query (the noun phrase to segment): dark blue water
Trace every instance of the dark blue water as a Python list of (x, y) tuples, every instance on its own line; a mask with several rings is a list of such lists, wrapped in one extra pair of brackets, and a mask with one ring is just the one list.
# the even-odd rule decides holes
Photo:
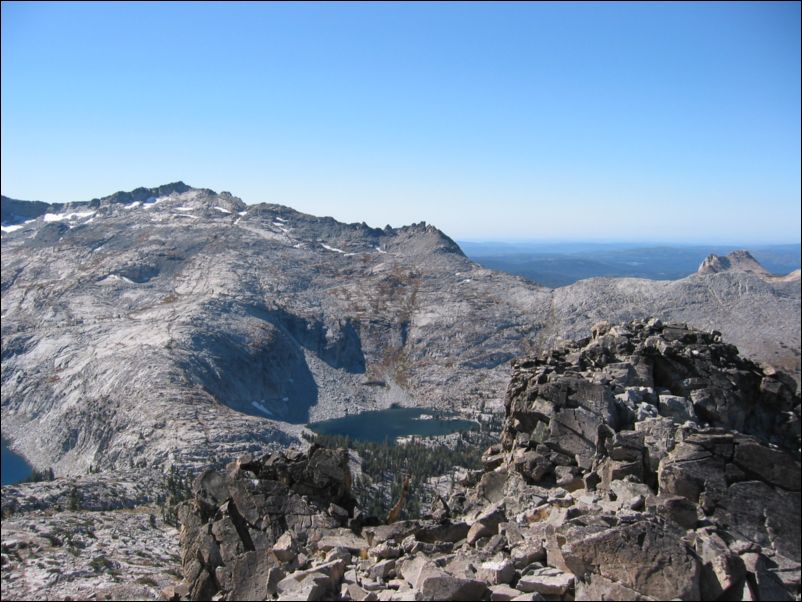
[(23, 457), (10, 450), (7, 446), (5, 440), (2, 440), (2, 453), (0, 467), (0, 480), (3, 485), (13, 484), (19, 482), (32, 474), (32, 467), (27, 463)]
[(435, 410), (420, 408), (393, 408), (385, 410), (364, 412), (336, 419), (308, 424), (310, 429), (320, 434), (348, 436), (356, 440), (376, 442), (394, 441), (396, 437), (410, 435), (430, 436), (447, 434), (475, 428), (478, 424), (469, 420), (447, 418), (419, 419), (422, 414), (434, 414)]

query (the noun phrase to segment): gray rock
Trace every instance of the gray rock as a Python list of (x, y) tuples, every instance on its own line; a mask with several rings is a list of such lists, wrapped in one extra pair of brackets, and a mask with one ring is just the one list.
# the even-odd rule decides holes
[[(318, 565), (308, 570), (301, 570), (293, 572), (278, 582), (277, 590), (282, 600), (302, 599), (307, 600), (323, 600), (333, 592), (339, 592), (345, 569), (345, 563), (340, 560)], [(253, 579), (253, 576), (248, 578)]]
[(289, 600), (318, 601), (326, 599), (327, 595), (330, 590), (330, 579), (322, 573), (301, 571), (299, 575), (292, 574), (278, 582), (279, 600)]
[(508, 559), (496, 559), (482, 563), (477, 570), (477, 578), (491, 585), (508, 584), (513, 578), (515, 574), (515, 568), (512, 562)]
[(317, 549), (326, 552), (338, 548), (342, 548), (347, 550), (353, 554), (358, 554), (363, 548), (367, 548), (368, 544), (366, 540), (347, 529), (338, 529), (326, 530), (316, 544)]
[(400, 574), (409, 585), (414, 588), (418, 588), (418, 582), (425, 569), (430, 568), (432, 559), (423, 555), (418, 555), (414, 557), (406, 557), (398, 561), (396, 567), (397, 574)]
[(743, 560), (729, 549), (721, 537), (711, 532), (697, 532), (694, 546), (703, 564), (700, 580), (700, 591), (702, 599), (709, 600), (719, 599), (727, 591), (733, 591), (743, 582), (746, 572)]
[(493, 536), (498, 533), (498, 528), (499, 524), (506, 521), (506, 516), (503, 503), (494, 503), (483, 510), (477, 517), (468, 531), (466, 536), (468, 544), (473, 545), (481, 538)]
[(667, 496), (658, 498), (657, 513), (674, 522), (685, 529), (693, 529), (699, 523), (699, 514), (697, 505), (687, 498), (680, 496)]
[(524, 592), (533, 592), (551, 596), (562, 596), (573, 586), (575, 578), (572, 574), (566, 573), (554, 568), (549, 567), (547, 568), (537, 569), (521, 577), (516, 584), (516, 588)]
[(483, 582), (477, 580), (457, 578), (441, 571), (431, 571), (430, 573), (420, 578), (418, 591), (422, 600), (462, 600), (466, 601), (481, 600), (485, 597), (488, 591), (488, 586)]
[(383, 525), (363, 529), (363, 536), (371, 546), (376, 546), (384, 542), (392, 541), (400, 544), (407, 537), (416, 533), (420, 529), (420, 525), (414, 521), (398, 521), (388, 525)]
[(751, 574), (752, 578), (749, 589), (754, 588), (750, 593), (754, 593), (756, 598), (762, 600), (791, 601), (794, 597), (776, 573), (771, 570), (777, 564), (762, 554), (746, 553), (741, 556), (746, 570)]
[(592, 574), (597, 574), (639, 594), (657, 599), (699, 599), (699, 579), (701, 568), (699, 561), (682, 540), (680, 535), (661, 523), (645, 517), (633, 523), (607, 528), (600, 524), (594, 528), (572, 527), (559, 535), (555, 532), (549, 545), (549, 561), (585, 580)]
[(490, 597), (491, 601), (505, 602), (514, 599), (523, 593), (519, 590), (515, 589), (505, 584), (501, 584), (497, 585), (491, 585), (490, 588), (491, 592)]
[(394, 574), (396, 561), (393, 559), (387, 559), (378, 562), (371, 566), (368, 573), (371, 578), (377, 581), (386, 581)]
[(286, 563), (293, 561), (296, 556), (295, 549), (295, 544), (293, 536), (291, 532), (288, 531), (283, 533), (272, 547), (272, 551), (274, 555), (279, 562)]
[(383, 542), (367, 551), (370, 556), (380, 559), (389, 559), (398, 558), (402, 553), (401, 547), (396, 544), (388, 542)]
[(515, 546), (511, 551), (511, 558), (516, 568), (523, 569), (535, 562), (546, 560), (546, 549), (541, 541), (533, 540), (529, 539), (523, 543)]
[(687, 399), (683, 397), (672, 395), (659, 395), (659, 409), (660, 415), (670, 418), (678, 423), (683, 423), (688, 420), (693, 420), (695, 416), (692, 403)]
[(345, 591), (350, 599), (355, 601), (362, 602), (375, 601), (379, 599), (377, 595), (373, 592), (368, 592), (358, 585), (354, 583), (352, 583), (345, 586)]
[(466, 538), (469, 532), (469, 526), (464, 521), (457, 522), (445, 521), (431, 525), (424, 525), (415, 531), (415, 538), (419, 541), (426, 543), (447, 542), (454, 543)]

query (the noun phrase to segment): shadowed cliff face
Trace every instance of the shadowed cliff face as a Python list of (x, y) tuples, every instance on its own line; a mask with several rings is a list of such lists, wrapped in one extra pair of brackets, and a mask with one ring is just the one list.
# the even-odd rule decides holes
[(798, 369), (799, 331), (799, 282), (767, 282), (750, 273), (729, 271), (670, 282), (594, 279), (552, 291), (518, 278), (484, 269), (467, 259), (451, 239), (427, 224), (381, 229), (306, 215), (277, 204), (247, 205), (235, 196), (176, 184), (67, 205), (36, 207), (4, 200), (2, 247), (2, 420), (4, 436), (39, 469), (55, 464), (57, 472), (83, 472), (90, 467), (127, 463), (199, 465), (213, 454), (235, 454), (284, 441), (297, 430), (292, 424), (400, 404), (447, 408), (501, 408), (509, 359), (529, 350), (546, 348), (560, 337), (578, 337), (598, 319), (619, 320), (653, 315), (722, 331), (724, 337), (761, 360)]

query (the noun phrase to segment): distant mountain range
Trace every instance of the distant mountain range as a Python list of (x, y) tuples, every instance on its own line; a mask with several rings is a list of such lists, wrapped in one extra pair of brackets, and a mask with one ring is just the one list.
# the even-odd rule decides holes
[[(468, 257), (483, 266), (521, 276), (546, 286), (555, 287), (564, 286), (585, 278), (600, 277), (633, 277), (666, 280), (683, 278), (695, 272), (706, 257), (711, 254), (723, 256), (743, 248), (723, 245), (696, 245), (656, 246), (628, 243), (491, 243), (458, 242)], [(750, 246), (750, 251), (769, 273), (784, 275), (800, 267), (800, 244)]]
[(154, 188), (142, 188), (80, 203), (53, 205), (2, 198), (2, 435), (39, 469), (54, 466), (57, 474), (85, 473), (91, 466), (202, 467), (212, 458), (228, 458), (272, 445), (282, 447), (297, 439), (302, 423), (395, 404), (469, 411), (501, 409), (512, 357), (553, 345), (559, 338), (582, 338), (600, 319), (615, 322), (654, 316), (719, 331), (749, 357), (799, 373), (800, 280), (780, 281), (718, 261), (721, 269), (674, 280), (595, 278), (553, 289), (475, 264), (448, 235), (425, 223), (382, 229), (303, 214), (283, 205), (248, 205), (229, 193), (193, 188), (180, 182)]

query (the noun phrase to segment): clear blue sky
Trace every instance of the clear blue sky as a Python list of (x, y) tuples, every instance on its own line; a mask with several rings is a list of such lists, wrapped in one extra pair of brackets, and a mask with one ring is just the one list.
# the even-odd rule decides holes
[(306, 212), (376, 225), (429, 221), (459, 240), (554, 239), (734, 242), (798, 242), (800, 238), (800, 3), (623, 4), (250, 4), (86, 4), (2, 2), (2, 193), (17, 198), (57, 201), (83, 200), (121, 190), (182, 180), (194, 186), (230, 191), (248, 202), (280, 202)]

